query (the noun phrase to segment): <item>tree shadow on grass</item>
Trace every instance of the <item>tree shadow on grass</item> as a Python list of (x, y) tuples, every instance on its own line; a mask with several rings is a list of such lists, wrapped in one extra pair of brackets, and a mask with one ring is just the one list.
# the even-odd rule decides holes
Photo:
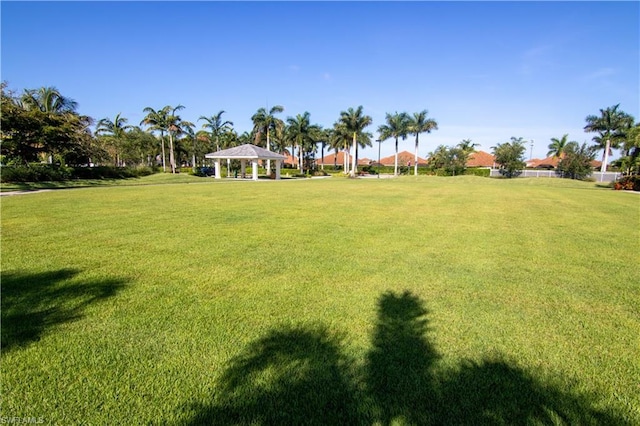
[(429, 333), (426, 307), (418, 297), (408, 292), (397, 294), (388, 291), (379, 298), (376, 326), (372, 336), (372, 346), (361, 369), (343, 354), (342, 339), (323, 329), (316, 330), (301, 328), (275, 330), (251, 344), (243, 354), (233, 360), (230, 367), (225, 371), (210, 404), (203, 404), (190, 407), (195, 414), (189, 424), (246, 425), (334, 425), (338, 424), (387, 425), (454, 425), (597, 424), (623, 425), (630, 423), (614, 412), (604, 412), (593, 408), (594, 401), (585, 395), (579, 395), (538, 378), (505, 360), (465, 361), (455, 369), (438, 369), (436, 361), (441, 358), (425, 334)]
[(37, 341), (48, 331), (57, 325), (80, 319), (85, 308), (90, 305), (115, 295), (126, 283), (122, 280), (115, 279), (81, 283), (71, 282), (80, 271), (72, 269), (61, 269), (56, 271), (32, 274), (24, 272), (3, 273), (1, 279), (1, 348), (5, 351), (24, 346)]
[(432, 344), (424, 337), (428, 331), (427, 309), (418, 297), (408, 292), (399, 295), (389, 292), (383, 294), (378, 303), (377, 322), (372, 341), (373, 348), (368, 353), (366, 367), (366, 379), (369, 396), (374, 399), (375, 418), (385, 425), (401, 419), (410, 423), (426, 423), (437, 401), (432, 374), (434, 363), (440, 358)]
[(323, 424), (344, 425), (356, 423), (358, 402), (355, 397), (357, 393), (348, 374), (351, 369), (350, 362), (341, 352), (340, 339), (323, 329), (291, 328), (273, 331), (250, 345), (242, 354), (234, 359), (230, 368), (224, 372), (212, 405), (190, 407), (197, 413), (188, 424), (196, 425), (209, 424), (318, 425)]

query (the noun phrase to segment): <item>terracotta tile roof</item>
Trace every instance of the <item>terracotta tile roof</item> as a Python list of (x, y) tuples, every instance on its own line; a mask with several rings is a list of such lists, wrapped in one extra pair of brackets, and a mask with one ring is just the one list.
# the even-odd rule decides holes
[(342, 165), (344, 161), (344, 153), (343, 151), (339, 151), (336, 157), (336, 154), (330, 154), (316, 160), (317, 164), (333, 165), (334, 163), (337, 165)]
[(557, 157), (552, 156), (542, 159), (532, 159), (526, 162), (526, 166), (530, 168), (556, 168), (559, 162), (559, 158)]
[[(398, 166), (405, 166), (410, 163), (413, 167), (414, 163), (415, 154), (407, 151), (403, 151), (398, 153)], [(381, 164), (387, 166), (395, 166), (395, 153), (393, 155), (379, 159)], [(418, 156), (418, 165), (427, 165), (427, 160)]]
[[(330, 154), (324, 157), (316, 159), (316, 164), (333, 165), (335, 164), (341, 166), (343, 165), (345, 153), (343, 151), (339, 151), (336, 159), (336, 154)], [(366, 158), (358, 158), (358, 165), (369, 165), (373, 160)], [(351, 155), (349, 158), (350, 164), (351, 164), (352, 159)]]
[[(560, 158), (552, 156), (542, 159), (533, 159), (526, 162), (526, 166), (532, 168), (557, 168), (560, 161)], [(601, 165), (601, 161), (594, 160), (590, 163), (593, 168), (599, 168)]]
[(285, 154), (286, 158), (283, 162), (285, 164), (287, 164), (295, 166), (298, 164), (298, 158), (296, 157), (294, 157), (288, 154)]
[(476, 151), (470, 155), (466, 165), (469, 167), (493, 167), (495, 163), (495, 157), (487, 152), (481, 151)]

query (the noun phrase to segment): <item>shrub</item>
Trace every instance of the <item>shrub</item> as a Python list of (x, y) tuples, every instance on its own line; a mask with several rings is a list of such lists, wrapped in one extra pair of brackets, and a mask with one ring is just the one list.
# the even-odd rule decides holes
[(73, 179), (121, 179), (145, 176), (155, 173), (154, 169), (147, 166), (143, 166), (135, 168), (107, 166), (87, 167), (72, 167), (44, 164), (31, 164), (27, 165), (2, 166), (1, 180), (3, 183), (12, 182), (20, 183), (28, 182), (63, 181)]
[(627, 190), (640, 191), (640, 175), (631, 175), (629, 176), (624, 176), (619, 179), (614, 184), (614, 190)]
[(486, 168), (467, 168), (464, 174), (467, 175), (471, 175), (485, 177), (489, 177), (490, 175), (490, 169)]
[(35, 163), (37, 164), (21, 165), (3, 166), (0, 177), (0, 181), (4, 183), (9, 182), (31, 182), (54, 181), (63, 181), (73, 178), (73, 169), (68, 167), (63, 166)]

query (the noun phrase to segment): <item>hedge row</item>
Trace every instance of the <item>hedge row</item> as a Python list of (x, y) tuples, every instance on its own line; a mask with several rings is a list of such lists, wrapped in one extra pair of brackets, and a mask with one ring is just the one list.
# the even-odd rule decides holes
[(28, 165), (23, 165), (1, 166), (0, 182), (5, 183), (41, 182), (62, 181), (80, 179), (119, 179), (132, 178), (149, 175), (156, 172), (150, 167), (142, 167), (134, 168), (107, 166), (89, 167), (74, 167), (60, 166), (45, 164), (32, 164)]

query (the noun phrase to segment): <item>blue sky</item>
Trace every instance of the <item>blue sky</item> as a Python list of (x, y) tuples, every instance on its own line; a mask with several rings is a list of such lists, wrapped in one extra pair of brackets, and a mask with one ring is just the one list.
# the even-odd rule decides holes
[[(440, 125), (434, 133), (421, 135), (420, 155), (424, 157), (438, 145), (452, 145), (469, 138), (485, 150), (514, 136), (534, 141), (533, 157), (545, 157), (550, 138), (568, 133), (570, 140), (589, 141), (593, 135), (584, 133), (585, 117), (617, 103), (626, 112), (640, 119), (640, 3), (634, 2), (14, 2), (1, 1), (1, 77), (14, 90), (52, 85), (79, 103), (79, 112), (98, 119), (122, 113), (133, 124), (139, 124), (146, 106), (183, 105), (182, 118), (195, 122), (202, 115), (210, 116), (223, 109), (239, 133), (252, 127), (250, 118), (258, 108), (278, 104), (285, 108), (282, 118), (309, 111), (312, 121), (329, 128), (343, 110), (361, 105), (374, 122), (369, 129), (377, 137), (376, 127), (384, 123), (385, 113), (427, 111)], [(393, 140), (382, 143), (382, 157), (394, 153)], [(400, 142), (400, 150), (413, 151), (413, 137)], [(362, 155), (377, 159), (378, 147), (367, 148)]]

